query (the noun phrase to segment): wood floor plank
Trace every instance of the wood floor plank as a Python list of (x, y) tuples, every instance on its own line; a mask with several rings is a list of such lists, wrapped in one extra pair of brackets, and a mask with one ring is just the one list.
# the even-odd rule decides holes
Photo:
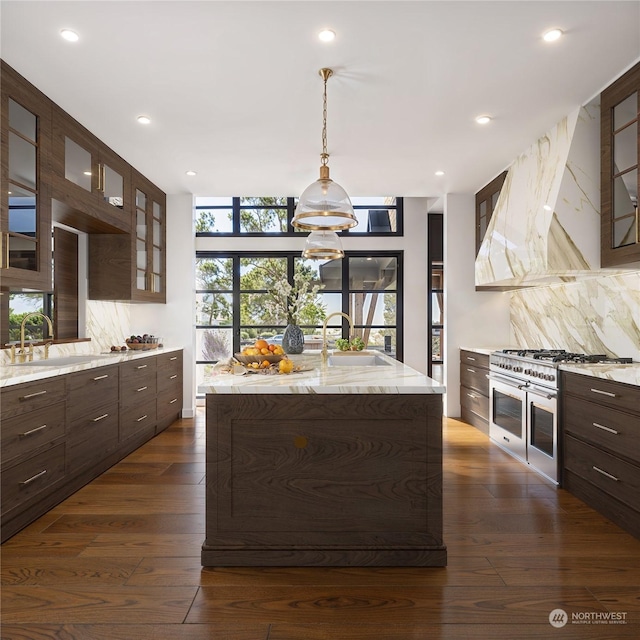
[(63, 624), (104, 623), (117, 621), (121, 624), (143, 623), (164, 624), (177, 624), (183, 622), (195, 596), (196, 589), (189, 587), (156, 587), (144, 588), (83, 586), (57, 589), (43, 586), (20, 586), (16, 587), (3, 587), (2, 592), (2, 619), (5, 624), (59, 623)]
[(140, 559), (104, 558), (65, 558), (22, 557), (9, 559), (4, 558), (0, 570), (0, 583), (4, 586), (15, 585), (40, 585), (44, 586), (61, 585), (124, 585), (139, 563)]
[(21, 532), (4, 543), (1, 548), (0, 555), (3, 561), (9, 558), (20, 557), (75, 557), (81, 554), (95, 539), (95, 534), (79, 534), (75, 533), (58, 535), (49, 538), (40, 533), (32, 533), (26, 534)]
[[(93, 484), (100, 485), (134, 485), (157, 484), (167, 485), (167, 476), (163, 475), (128, 474), (120, 473), (118, 474), (104, 475), (95, 480)], [(205, 473), (195, 473), (189, 474), (184, 473), (171, 476), (171, 484), (200, 484), (205, 477)]]
[(472, 625), (458, 624), (411, 625), (335, 624), (295, 624), (275, 623), (271, 628), (268, 640), (432, 640), (494, 640), (501, 638), (508, 640), (547, 640), (553, 638), (565, 640), (617, 640), (621, 638), (637, 638), (638, 628), (630, 625), (623, 627), (612, 625), (604, 628), (600, 625), (589, 627), (575, 625), (554, 630), (549, 624), (476, 624)]
[(59, 625), (1, 625), (0, 630), (2, 640), (267, 640), (269, 628), (265, 625), (245, 625), (238, 622), (231, 626), (184, 624), (99, 624), (83, 625), (79, 624)]
[[(640, 592), (640, 588), (637, 586), (630, 587), (620, 586), (621, 587), (613, 586), (609, 587), (605, 586), (596, 586), (588, 589), (609, 611), (626, 611), (632, 614), (632, 619), (636, 621), (636, 624), (640, 623)], [(636, 562), (633, 566), (638, 570), (640, 563)]]
[(81, 557), (104, 556), (111, 557), (115, 555), (122, 557), (145, 557), (154, 556), (159, 557), (196, 556), (200, 558), (203, 539), (202, 534), (155, 534), (151, 536), (146, 534), (98, 534), (88, 546), (81, 553)]
[(568, 557), (559, 559), (554, 557), (541, 557), (537, 555), (498, 557), (489, 557), (489, 561), (507, 585), (519, 586), (557, 584), (580, 586), (629, 586), (636, 587), (640, 593), (640, 555), (629, 557)]
[(122, 474), (135, 474), (156, 475), (160, 475), (171, 466), (171, 462), (151, 463), (141, 463), (129, 462), (127, 458), (108, 469), (103, 475)]
[(65, 533), (135, 533), (158, 534), (190, 534), (201, 533), (204, 537), (205, 529), (205, 516), (203, 512), (187, 514), (161, 513), (126, 515), (120, 513), (106, 514), (67, 514), (60, 517), (42, 532), (43, 536)]
[(406, 586), (410, 585), (421, 586), (433, 585), (468, 586), (476, 585), (503, 586), (504, 582), (486, 558), (453, 558), (447, 568), (391, 567), (376, 568), (363, 567), (331, 568), (314, 567), (310, 568), (288, 567), (266, 568), (202, 568), (198, 557), (165, 558), (144, 558), (127, 581), (127, 585), (186, 585), (267, 587), (280, 586), (289, 586), (294, 589), (308, 585), (338, 586), (349, 585)]
[(406, 624), (408, 620), (417, 625), (442, 624), (508, 624), (517, 619), (520, 624), (538, 624), (548, 621), (549, 612), (560, 607), (569, 614), (575, 611), (605, 611), (603, 605), (584, 588), (568, 587), (474, 587), (300, 587), (293, 590), (289, 587), (214, 587), (202, 586), (186, 619), (186, 623), (212, 623), (232, 618), (275, 623), (334, 624), (364, 622), (370, 624)]

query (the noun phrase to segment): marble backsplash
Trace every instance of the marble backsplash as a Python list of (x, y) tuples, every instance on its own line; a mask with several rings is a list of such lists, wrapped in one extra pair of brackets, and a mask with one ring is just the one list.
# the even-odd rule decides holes
[(511, 293), (511, 343), (532, 348), (557, 348), (575, 352), (623, 357), (630, 357), (640, 362), (640, 271), (622, 275), (598, 277), (583, 281), (521, 290)]

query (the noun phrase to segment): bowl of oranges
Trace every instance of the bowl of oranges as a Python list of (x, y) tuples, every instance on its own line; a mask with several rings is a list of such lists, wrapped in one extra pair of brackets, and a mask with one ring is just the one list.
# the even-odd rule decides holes
[(234, 354), (235, 359), (244, 365), (255, 363), (262, 365), (265, 363), (273, 364), (279, 362), (285, 356), (284, 351), (280, 345), (271, 344), (267, 341), (262, 339), (257, 339), (253, 346), (248, 346), (243, 349), (241, 353)]

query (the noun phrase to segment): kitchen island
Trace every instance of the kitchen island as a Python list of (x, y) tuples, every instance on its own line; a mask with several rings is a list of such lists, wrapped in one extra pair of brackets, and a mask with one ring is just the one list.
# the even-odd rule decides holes
[(386, 356), (376, 355), (377, 366), (329, 366), (321, 362), (320, 354), (292, 356), (292, 361), (307, 370), (286, 375), (251, 373), (244, 375), (219, 375), (198, 388), (207, 394), (206, 537), (202, 549), (203, 566), (445, 566), (447, 557), (442, 535), (442, 399), (443, 385)]

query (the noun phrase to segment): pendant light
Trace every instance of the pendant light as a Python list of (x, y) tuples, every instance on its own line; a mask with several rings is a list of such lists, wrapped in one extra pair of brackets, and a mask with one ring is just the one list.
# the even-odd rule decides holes
[(305, 246), (301, 256), (307, 259), (319, 260), (323, 259), (330, 260), (344, 258), (344, 253), (339, 236), (335, 232), (329, 231), (313, 231), (308, 235)]
[(355, 227), (358, 223), (350, 200), (345, 190), (330, 179), (328, 162), (326, 125), (327, 121), (327, 80), (334, 74), (330, 68), (324, 68), (318, 71), (324, 82), (323, 105), (322, 151), (319, 179), (306, 188), (301, 195), (292, 221), (292, 225), (303, 230), (314, 231), (333, 231)]

